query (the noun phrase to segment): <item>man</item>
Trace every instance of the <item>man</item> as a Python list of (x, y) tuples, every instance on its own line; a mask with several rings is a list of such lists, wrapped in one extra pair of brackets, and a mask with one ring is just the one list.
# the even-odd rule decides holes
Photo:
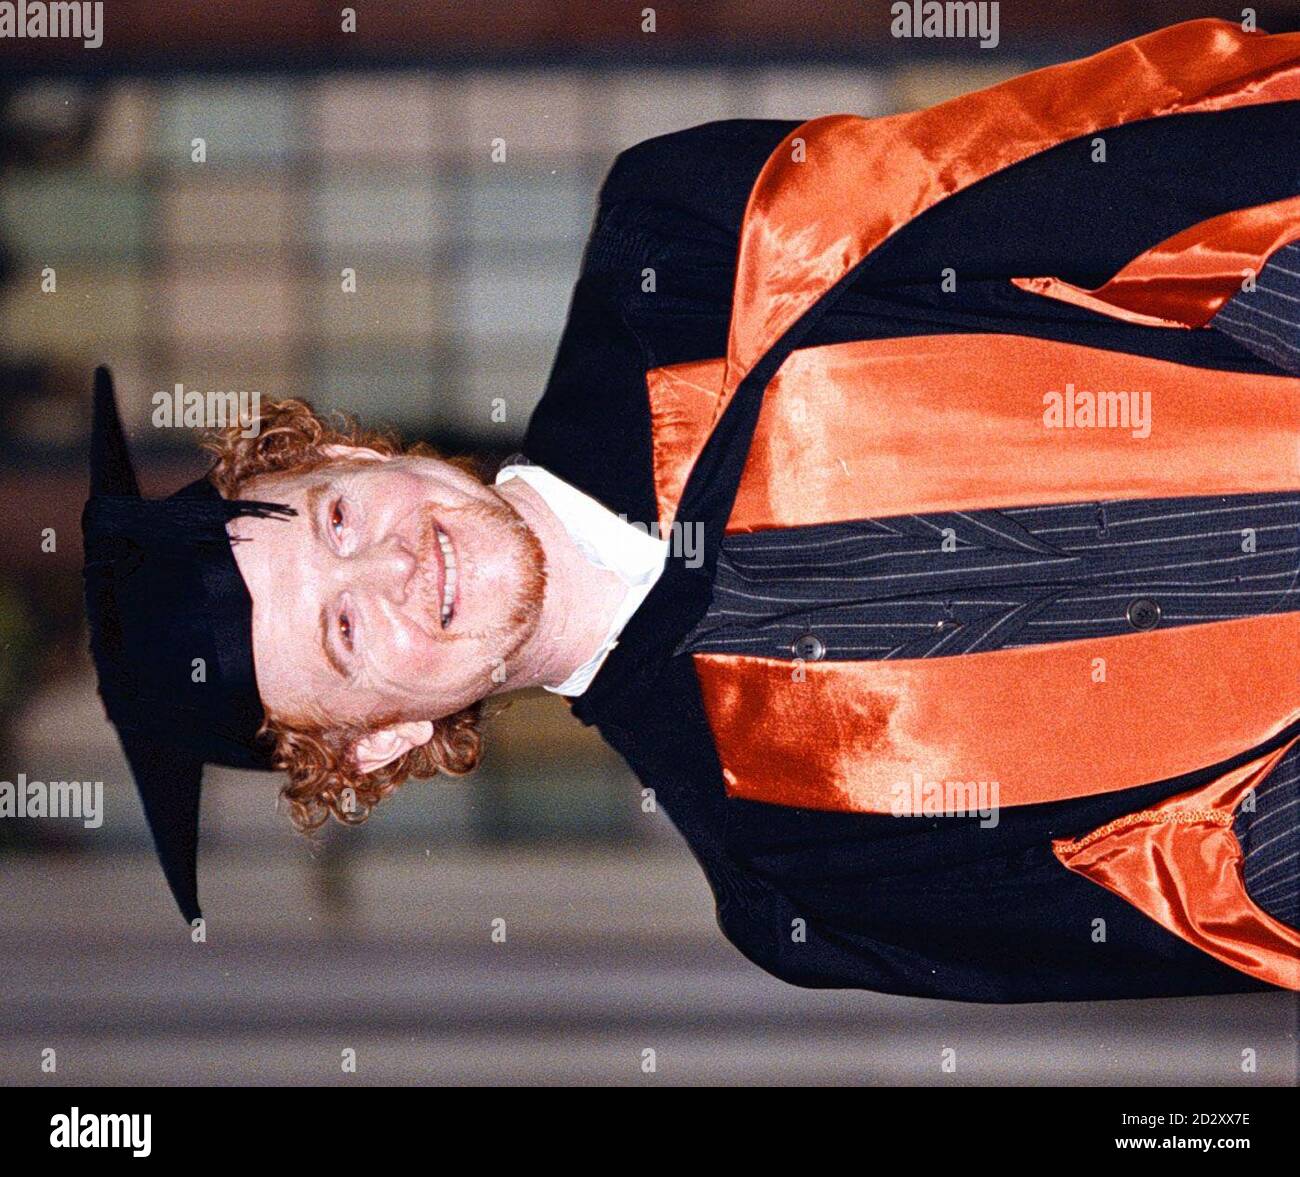
[(272, 407), (257, 438), (222, 437), (211, 477), (160, 503), (138, 499), (106, 376), (99, 378), (86, 586), (103, 695), (130, 757), (169, 880), (185, 916), (195, 918), (198, 791), (203, 762), (279, 765), (298, 824), (359, 820), (407, 777), (474, 767), (484, 699), (534, 684), (564, 694), (655, 792), (706, 872), (723, 932), (749, 959), (790, 982), (970, 1000), (1025, 1001), (1299, 988), (1297, 780), (1300, 776), (1300, 388), (1296, 381), (1300, 182), (1289, 147), (1300, 108), (1300, 40), (1198, 20), (908, 116), (711, 124), (641, 144), (620, 156), (606, 182), (551, 377), (519, 457), (485, 487), (462, 466), (350, 429), (334, 432), (300, 401)]

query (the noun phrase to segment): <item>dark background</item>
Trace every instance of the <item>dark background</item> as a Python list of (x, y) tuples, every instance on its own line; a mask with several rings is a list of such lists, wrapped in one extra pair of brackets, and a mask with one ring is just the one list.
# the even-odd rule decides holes
[[(716, 118), (880, 114), (915, 108), (1187, 18), (1240, 18), (1242, 6), (1123, 0), (1000, 4), (1000, 45), (891, 38), (889, 3), (359, 0), (355, 35), (340, 31), (342, 4), (316, 1), (108, 0), (102, 48), (57, 41), (0, 41), (0, 780), (103, 780), (108, 816), (97, 831), (67, 820), (0, 820), (0, 1078), (10, 1083), (705, 1082), (1292, 1084), (1297, 1075), (1295, 998), (1284, 994), (1071, 1006), (982, 1007), (789, 988), (746, 963), (715, 930), (707, 887), (662, 814), (644, 814), (628, 770), (550, 695), (526, 694), (491, 728), (485, 766), (471, 779), (410, 784), (361, 830), (328, 830), (313, 844), (292, 832), (269, 777), (210, 772), (200, 870), (210, 941), (192, 946), (154, 862), (137, 800), (92, 686), (78, 597), (88, 372), (100, 361), (113, 364), (147, 491), (164, 494), (203, 469), (191, 432), (152, 427), (149, 397), (173, 386), (305, 396), (454, 449), (499, 456), (513, 449), (542, 390), (601, 179), (618, 151), (646, 137)], [(1300, 28), (1300, 4), (1255, 5), (1262, 29)], [(342, 267), (358, 270), (358, 294), (340, 293)], [(207, 163), (190, 162), (192, 137), (206, 138)], [(358, 1073), (341, 1073), (343, 1049), (358, 1051)], [(40, 1072), (43, 1049), (57, 1050), (57, 1073)], [(57, 292), (41, 293), (43, 268), (55, 268)], [(957, 1072), (941, 1071), (942, 1049), (957, 1050)], [(489, 939), (495, 918), (506, 920), (506, 944)], [(508, 145), (504, 164), (489, 157), (496, 137)], [(643, 9), (654, 8), (656, 32), (642, 32)]]

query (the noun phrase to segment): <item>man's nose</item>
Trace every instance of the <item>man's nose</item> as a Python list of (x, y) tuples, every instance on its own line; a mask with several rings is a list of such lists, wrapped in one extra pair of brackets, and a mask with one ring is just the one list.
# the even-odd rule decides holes
[(405, 602), (410, 591), (417, 565), (417, 560), (407, 547), (398, 541), (390, 540), (381, 544), (371, 545), (354, 555), (349, 562), (353, 576), (364, 583), (372, 590), (400, 604)]

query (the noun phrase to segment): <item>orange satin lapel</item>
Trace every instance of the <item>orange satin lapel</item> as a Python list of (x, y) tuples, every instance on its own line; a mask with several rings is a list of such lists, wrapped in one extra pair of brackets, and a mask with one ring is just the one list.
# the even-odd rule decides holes
[(779, 337), (843, 276), (895, 231), (943, 199), (996, 172), (1066, 140), (1130, 122), (1170, 114), (1215, 110), (1300, 98), (1300, 34), (1267, 35), (1243, 32), (1237, 24), (1199, 19), (1145, 35), (1085, 59), (1042, 69), (919, 112), (874, 119), (839, 114), (812, 120), (796, 128), (770, 156), (751, 191), (740, 241), (728, 354), (714, 415), (720, 414), (742, 379)]
[(653, 473), (661, 526), (666, 530), (674, 516), (692, 466), (711, 434), (724, 360), (718, 359), (678, 364), (649, 370), (646, 376), (651, 425)]
[[(1284, 491), (1300, 487), (1300, 398), (1294, 378), (1223, 372), (1041, 339), (994, 335), (929, 337), (861, 341), (800, 350), (790, 356), (767, 390), (727, 530), (732, 532), (904, 514), (1082, 501)], [(721, 361), (703, 361), (653, 370), (647, 376), (654, 442), (654, 473), (662, 524), (670, 523), (686, 479), (709, 433)], [(1046, 428), (1044, 394), (1076, 385), (1086, 391), (1150, 391), (1151, 430), (1145, 439), (1124, 428)]]
[(1245, 272), (1257, 275), (1271, 254), (1300, 237), (1300, 196), (1281, 201), (1233, 211), (1192, 226), (1138, 256), (1101, 287), (1090, 291), (1053, 277), (1018, 278), (1011, 281), (1022, 289), (1141, 325), (1192, 328), (1204, 326), (1241, 287)]
[(1244, 794), (1262, 781), (1290, 747), (1290, 743), (1193, 792), (1168, 799), (1158, 807), (1119, 819), (1081, 839), (1053, 841), (1054, 854), (1066, 867), (1112, 891), (1175, 934), (1232, 967), (1275, 985), (1300, 991), (1300, 933), (1268, 915), (1249, 898), (1242, 876), (1242, 851), (1232, 829), (1233, 814)]
[[(730, 796), (788, 806), (881, 813), (896, 812), (899, 786), (914, 782), (996, 782), (998, 803), (1005, 807), (1094, 795), (1170, 778), (1246, 753), (1300, 718), (1300, 693), (1296, 689), (1296, 650), (1300, 648), (1300, 612), (1167, 629), (1092, 640), (1029, 646), (947, 658), (803, 663), (730, 654), (695, 654), (694, 662)], [(1094, 681), (1099, 659), (1104, 660), (1104, 682)]]

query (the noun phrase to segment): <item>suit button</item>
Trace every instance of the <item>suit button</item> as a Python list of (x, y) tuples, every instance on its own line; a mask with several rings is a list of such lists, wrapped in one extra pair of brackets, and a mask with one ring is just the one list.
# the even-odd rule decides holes
[(1130, 603), (1127, 610), (1127, 619), (1135, 630), (1151, 630), (1157, 626), (1161, 617), (1161, 608), (1157, 602), (1149, 598), (1138, 598)]
[(809, 633), (801, 636), (790, 646), (795, 657), (807, 661), (814, 661), (819, 660), (824, 656), (825, 650), (824, 644), (813, 634)]

